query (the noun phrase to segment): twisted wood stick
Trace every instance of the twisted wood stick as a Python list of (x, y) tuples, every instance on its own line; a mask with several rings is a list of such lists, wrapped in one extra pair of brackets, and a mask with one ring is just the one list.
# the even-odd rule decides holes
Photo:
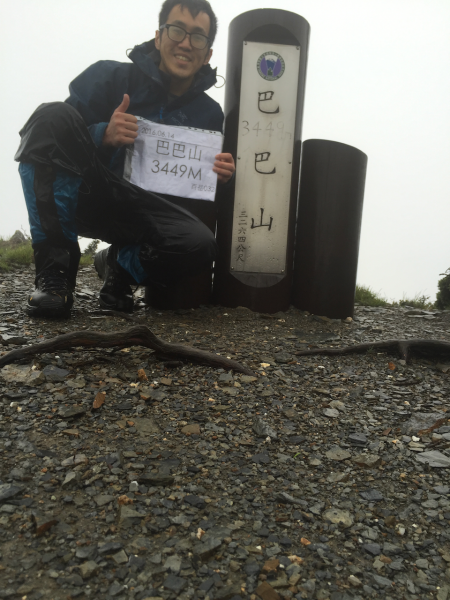
[(396, 339), (377, 342), (369, 342), (341, 348), (319, 348), (297, 351), (293, 354), (297, 356), (320, 355), (342, 355), (356, 353), (361, 353), (366, 351), (378, 349), (387, 350), (392, 349), (397, 350), (401, 358), (409, 363), (411, 350), (422, 351), (434, 353), (450, 353), (450, 342), (438, 340), (422, 339), (413, 339), (401, 340)]
[(159, 338), (147, 327), (142, 324), (123, 331), (108, 333), (103, 333), (88, 331), (76, 331), (58, 336), (40, 343), (10, 351), (0, 359), (0, 368), (9, 363), (43, 353), (64, 350), (80, 346), (87, 347), (109, 348), (117, 346), (123, 347), (134, 346), (141, 346), (153, 349), (161, 358), (170, 359), (186, 360), (218, 368), (223, 368), (227, 370), (233, 370), (248, 375), (255, 375), (252, 371), (236, 361), (210, 352), (183, 345), (166, 342)]

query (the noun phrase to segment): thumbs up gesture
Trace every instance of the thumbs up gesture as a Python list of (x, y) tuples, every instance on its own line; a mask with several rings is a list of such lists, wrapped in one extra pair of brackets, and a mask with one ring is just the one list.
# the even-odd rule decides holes
[(132, 144), (138, 135), (137, 117), (126, 113), (130, 103), (130, 99), (128, 94), (124, 94), (122, 102), (115, 110), (105, 131), (103, 139), (103, 145), (108, 146), (119, 147), (128, 144)]

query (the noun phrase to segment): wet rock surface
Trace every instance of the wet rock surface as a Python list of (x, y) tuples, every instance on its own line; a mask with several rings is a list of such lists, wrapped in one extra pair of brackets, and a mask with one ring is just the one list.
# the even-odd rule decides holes
[[(408, 366), (395, 356), (379, 353), (333, 357), (296, 357), (296, 351), (315, 346), (341, 346), (374, 340), (415, 337), (450, 340), (450, 314), (397, 308), (373, 309), (358, 307), (351, 323), (308, 315), (295, 309), (269, 316), (242, 309), (206, 307), (191, 311), (155, 311), (138, 302), (134, 317), (166, 340), (188, 344), (237, 359), (256, 372), (254, 377), (188, 364), (158, 362), (150, 350), (140, 348), (75, 350), (38, 356), (25, 363), (0, 370), (0, 598), (53, 599), (82, 598), (109, 599), (250, 599), (309, 598), (343, 600), (350, 598), (449, 598), (450, 584), (450, 425), (448, 365), (445, 360), (415, 358)], [(0, 352), (82, 328), (108, 332), (129, 327), (124, 320), (97, 314), (98, 279), (91, 267), (80, 270), (79, 293), (70, 321), (31, 320), (21, 309), (34, 277), (31, 270), (0, 275), (0, 333), (7, 342)], [(100, 391), (105, 402), (93, 408)]]

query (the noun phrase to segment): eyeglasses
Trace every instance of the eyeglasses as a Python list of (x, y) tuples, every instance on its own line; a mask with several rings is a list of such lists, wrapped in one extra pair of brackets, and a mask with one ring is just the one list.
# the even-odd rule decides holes
[(178, 26), (169, 24), (165, 24), (160, 28), (161, 30), (165, 28), (167, 29), (168, 36), (170, 40), (180, 43), (188, 36), (190, 37), (190, 42), (193, 48), (200, 50), (203, 50), (210, 43), (210, 39), (206, 36), (202, 34), (198, 33), (189, 33), (182, 28)]

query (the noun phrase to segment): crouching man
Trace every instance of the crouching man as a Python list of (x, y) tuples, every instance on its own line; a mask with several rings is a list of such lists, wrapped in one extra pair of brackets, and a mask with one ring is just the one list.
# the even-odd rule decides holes
[[(89, 67), (69, 85), (70, 95), (66, 102), (43, 104), (35, 111), (21, 131), (21, 143), (16, 154), (28, 211), (36, 266), (35, 291), (28, 297), (26, 312), (32, 316), (53, 317), (70, 315), (80, 255), (78, 235), (100, 239), (112, 245), (95, 256), (95, 267), (104, 282), (100, 292), (100, 304), (106, 308), (130, 312), (133, 308), (132, 284), (169, 286), (185, 276), (193, 275), (210, 266), (216, 255), (216, 242), (210, 230), (186, 209), (170, 201), (174, 197), (157, 195), (143, 190), (123, 179), (126, 146), (133, 143), (138, 134), (137, 116), (159, 123), (222, 131), (223, 113), (219, 105), (204, 92), (216, 83), (216, 73), (209, 65), (218, 22), (207, 0), (166, 0), (162, 6), (155, 39), (135, 47), (129, 54), (131, 63), (100, 61)], [(217, 154), (213, 169), (217, 173), (219, 185), (227, 183), (235, 171), (234, 158), (228, 153)]]

